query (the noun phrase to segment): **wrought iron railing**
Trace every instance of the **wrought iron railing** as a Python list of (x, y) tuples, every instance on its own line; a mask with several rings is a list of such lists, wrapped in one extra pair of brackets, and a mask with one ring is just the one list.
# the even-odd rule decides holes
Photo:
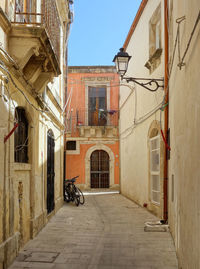
[(10, 17), (12, 23), (20, 24), (35, 25), (40, 25), (45, 27), (55, 54), (57, 58), (57, 59), (59, 63), (60, 55), (60, 28), (61, 24), (60, 23), (59, 16), (55, 0), (42, 0), (41, 2), (41, 6), (37, 6), (35, 1), (35, 5), (33, 5), (32, 1), (28, 0), (23, 1), (19, 0), (15, 0), (14, 7), (14, 16), (11, 16), (11, 12), (9, 10), (12, 10), (13, 5), (8, 8), (9, 17)]
[(77, 110), (76, 114), (77, 120), (77, 126), (110, 126), (117, 127), (118, 125), (118, 110), (109, 110), (98, 109), (94, 110)]
[(118, 110), (90, 110), (80, 109), (75, 112), (73, 112), (67, 113), (66, 118), (66, 133), (70, 133), (73, 137), (74, 136), (78, 135), (78, 128), (83, 127), (90, 126), (103, 127), (101, 126), (114, 127), (118, 127), (118, 120), (119, 114)]
[(91, 126), (102, 127), (100, 126), (114, 127), (118, 127), (119, 110), (90, 110), (80, 109), (75, 112), (71, 112), (66, 115), (66, 133), (71, 134), (71, 136), (77, 136), (78, 134), (78, 129), (82, 127)]

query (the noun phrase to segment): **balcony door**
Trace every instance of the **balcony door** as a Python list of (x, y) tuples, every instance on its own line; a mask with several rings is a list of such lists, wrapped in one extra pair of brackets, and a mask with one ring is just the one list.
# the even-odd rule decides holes
[(90, 179), (91, 177), (91, 188), (109, 188), (109, 156), (107, 152), (102, 150), (95, 150), (91, 155), (90, 160), (91, 174)]
[(106, 111), (107, 107), (106, 100), (106, 87), (100, 86), (98, 87), (89, 87), (88, 96), (89, 100), (88, 101), (88, 122), (89, 126), (105, 126), (107, 122), (107, 115)]

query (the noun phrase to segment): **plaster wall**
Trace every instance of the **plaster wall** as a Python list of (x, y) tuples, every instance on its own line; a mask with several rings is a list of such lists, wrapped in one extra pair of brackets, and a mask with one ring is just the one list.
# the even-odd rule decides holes
[(110, 159), (110, 163), (112, 158), (112, 163), (110, 166), (110, 187), (114, 187), (119, 185), (119, 143), (117, 142), (106, 144), (106, 142), (100, 141), (96, 143), (91, 141), (87, 143), (86, 141), (80, 141), (80, 154), (74, 155), (66, 154), (66, 161), (67, 165), (66, 168), (66, 172), (67, 178), (71, 178), (77, 175), (80, 175), (76, 182), (78, 184), (83, 188), (87, 188), (86, 189), (90, 188), (90, 159), (91, 153), (95, 150), (105, 150), (109, 155)]
[[(22, 246), (39, 232), (53, 214), (62, 206), (63, 200), (63, 156), (64, 152), (63, 141), (63, 121), (62, 108), (52, 101), (55, 95), (55, 91), (63, 98), (64, 75), (62, 74), (53, 80), (51, 84), (53, 89), (51, 100), (49, 99), (48, 106), (53, 113), (41, 113), (37, 111), (42, 109), (34, 97), (35, 92), (30, 90), (30, 85), (25, 78), (17, 75), (11, 63), (7, 63), (5, 55), (0, 51), (1, 60), (5, 60), (5, 65), (17, 87), (14, 86), (10, 79), (4, 81), (6, 73), (1, 67), (0, 72), (0, 169), (0, 264), (0, 268), (7, 268), (15, 257)], [(14, 133), (9, 136), (8, 140), (4, 144), (4, 138), (13, 129), (15, 121), (14, 117), (16, 107), (24, 107), (28, 123), (28, 163), (16, 163), (14, 160)], [(54, 198), (55, 204), (55, 209), (47, 216), (47, 133), (50, 128), (53, 132), (55, 140), (55, 175), (54, 188), (55, 194)], [(2, 47), (10, 56), (13, 49), (16, 53), (18, 48), (13, 45), (9, 33), (10, 28), (5, 26), (10, 26), (9, 22), (3, 12), (0, 15), (2, 20), (0, 22), (0, 40)], [(29, 37), (20, 44), (20, 48), (27, 48), (31, 47), (31, 43)], [(5, 1), (1, 1), (0, 5), (3, 10)], [(23, 49), (18, 51), (23, 58)], [(60, 44), (64, 42), (62, 35), (60, 38)], [(49, 82), (52, 78), (52, 74), (49, 72)], [(63, 99), (59, 104), (63, 105)], [(63, 58), (60, 63), (63, 65)], [(18, 61), (17, 56), (14, 60)], [(63, 49), (63, 44), (60, 48)], [(62, 65), (61, 70), (64, 70)]]
[[(17, 253), (18, 249), (22, 246), (32, 237), (34, 237), (47, 221), (46, 203), (47, 187), (47, 130), (52, 129), (55, 139), (55, 211), (59, 209), (62, 204), (62, 183), (63, 165), (62, 156), (63, 152), (62, 131), (57, 127), (52, 122), (48, 117), (41, 117), (38, 112), (33, 109), (19, 92), (9, 83), (7, 86), (12, 97), (12, 102), (3, 85), (4, 93), (0, 100), (0, 107), (1, 111), (0, 118), (1, 150), (2, 156), (0, 163), (1, 170), (0, 187), (0, 200), (2, 201), (0, 213), (0, 251), (3, 251), (5, 245), (1, 245), (6, 240), (12, 242), (12, 248), (10, 246), (7, 258), (3, 257), (5, 265), (9, 263)], [(26, 114), (29, 124), (28, 148), (29, 164), (17, 163), (14, 162), (14, 135), (11, 135), (7, 142), (3, 143), (4, 138), (14, 126), (14, 108), (13, 104), (25, 108)], [(20, 88), (25, 92), (31, 103), (37, 105), (35, 101), (17, 80), (16, 82)], [(19, 233), (18, 240), (14, 235)]]
[(0, 5), (3, 10), (5, 10), (5, 0), (0, 0)]
[[(90, 156), (92, 152), (91, 150), (104, 150), (108, 153), (110, 160), (110, 187), (119, 187), (119, 147), (118, 134), (109, 136), (103, 135), (105, 126), (94, 126), (97, 130), (94, 136), (91, 130), (93, 126), (88, 126), (88, 118), (87, 114), (88, 106), (88, 86), (107, 86), (107, 97), (106, 104), (108, 109), (118, 110), (119, 104), (119, 97), (118, 76), (114, 71), (114, 67), (69, 67), (68, 82), (68, 94), (69, 100), (66, 112), (67, 117), (71, 115), (72, 119), (72, 132), (67, 135), (66, 140), (69, 141), (71, 140), (76, 141), (76, 151), (66, 151), (66, 178), (70, 178), (79, 175), (77, 183), (82, 188), (90, 188)], [(78, 129), (76, 125), (76, 110), (81, 114), (84, 122), (81, 124), (86, 125), (87, 131), (81, 137)], [(78, 128), (86, 128), (81, 126)]]
[[(150, 193), (149, 142), (149, 132), (151, 125), (154, 121), (159, 122), (161, 120), (163, 125), (163, 116), (159, 109), (160, 106), (163, 100), (164, 93), (163, 88), (159, 88), (156, 92), (151, 92), (132, 82), (131, 82), (126, 86), (120, 86), (120, 156), (121, 178), (121, 190), (124, 195), (135, 201), (142, 206), (146, 203), (149, 210), (153, 211), (157, 215), (161, 217), (162, 215), (162, 205), (163, 201), (162, 188), (163, 164), (161, 160), (160, 167), (160, 205), (153, 204), (150, 199)], [(163, 78), (164, 70), (164, 53), (162, 52), (160, 60), (160, 65), (150, 74), (149, 70), (144, 66), (149, 58), (149, 22), (160, 3), (161, 7), (161, 47), (164, 51), (164, 46), (163, 11), (164, 13), (163, 1), (153, 1), (149, 0), (140, 18), (131, 38), (126, 50), (132, 57), (130, 61), (126, 76), (145, 78), (151, 77), (156, 78)], [(160, 135), (160, 127), (161, 126), (157, 125), (158, 131)], [(160, 136), (161, 144), (162, 149), (162, 137)]]
[[(200, 40), (200, 23), (199, 21), (184, 61), (185, 65), (180, 70), (178, 67), (178, 51), (176, 51), (170, 82), (169, 101), (169, 120), (171, 149), (171, 157), (169, 163), (169, 219), (170, 227), (174, 238), (179, 259), (180, 267), (184, 269), (189, 268), (200, 268), (200, 247), (199, 243), (200, 239), (200, 231), (199, 227), (200, 219), (200, 198), (199, 194), (200, 190), (200, 167), (199, 150), (200, 144), (199, 140), (200, 134), (200, 111), (199, 72), (200, 52), (199, 48)], [(181, 58), (185, 50), (200, 9), (200, 4), (199, 0), (185, 1), (171, 1), (171, 18), (170, 37), (174, 43), (176, 37), (177, 29), (176, 19), (186, 15), (185, 20), (180, 23), (180, 44)], [(170, 57), (173, 52), (173, 46), (170, 47)]]

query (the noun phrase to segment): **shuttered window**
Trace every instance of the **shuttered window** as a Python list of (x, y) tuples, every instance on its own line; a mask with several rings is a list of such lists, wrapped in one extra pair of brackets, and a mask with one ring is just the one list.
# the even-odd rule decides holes
[(151, 201), (155, 203), (160, 204), (160, 136), (156, 136), (150, 139), (150, 181), (151, 187)]

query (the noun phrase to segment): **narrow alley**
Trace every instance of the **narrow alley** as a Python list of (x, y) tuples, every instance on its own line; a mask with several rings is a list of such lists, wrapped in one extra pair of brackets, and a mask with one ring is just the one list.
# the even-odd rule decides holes
[(173, 242), (169, 232), (144, 232), (144, 222), (149, 221), (156, 220), (155, 216), (151, 215), (147, 210), (140, 207), (120, 194), (105, 194), (103, 195), (90, 195), (86, 196), (86, 203), (82, 206), (76, 207), (73, 203), (65, 204), (36, 237), (28, 242), (10, 267), (10, 269), (35, 268), (74, 269), (78, 268), (85, 269), (93, 269), (100, 268), (105, 269), (118, 268), (163, 269), (178, 269), (176, 255)]

